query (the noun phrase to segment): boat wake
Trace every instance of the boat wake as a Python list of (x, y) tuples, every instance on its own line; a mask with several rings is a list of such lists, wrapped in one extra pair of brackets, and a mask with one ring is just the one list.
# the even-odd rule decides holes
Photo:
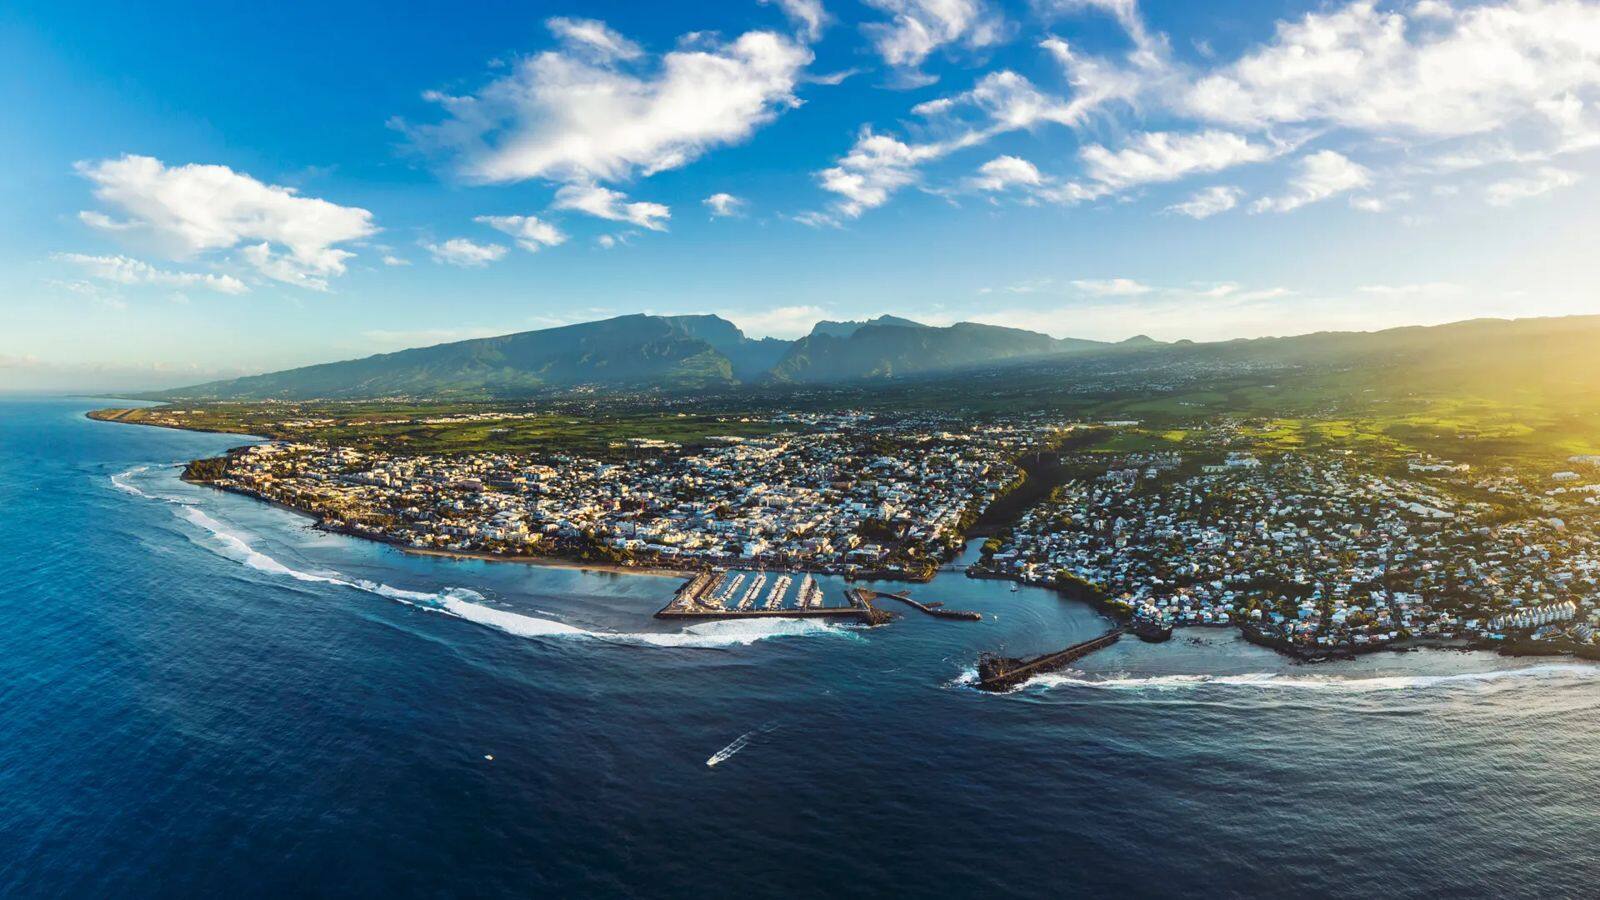
[(111, 477), (114, 487), (141, 498), (173, 504), (175, 514), (210, 535), (200, 546), (261, 573), (309, 583), (319, 583), (355, 589), (427, 611), (436, 612), (521, 637), (572, 637), (660, 647), (715, 648), (745, 645), (772, 638), (830, 635), (861, 640), (853, 629), (807, 619), (726, 620), (695, 624), (675, 633), (625, 633), (585, 629), (556, 620), (523, 614), (488, 605), (482, 593), (454, 586), (435, 592), (412, 591), (335, 572), (309, 572), (295, 569), (253, 547), (245, 534), (232, 530), (190, 501), (154, 495), (141, 489), (130, 480), (150, 467), (144, 466)]
[(1520, 668), (1452, 674), (1371, 677), (1269, 673), (1250, 673), (1230, 675), (1183, 674), (1140, 677), (1125, 675), (1089, 675), (1073, 671), (1043, 674), (1029, 680), (1024, 687), (1071, 688), (1129, 691), (1170, 691), (1214, 687), (1271, 690), (1327, 691), (1360, 693), (1458, 687), (1479, 687), (1513, 679), (1558, 679), (1591, 680), (1600, 678), (1600, 667), (1578, 664), (1542, 664)]
[(744, 749), (756, 735), (774, 730), (778, 726), (769, 723), (761, 728), (744, 733), (707, 759), (706, 766), (713, 768), (735, 755)]

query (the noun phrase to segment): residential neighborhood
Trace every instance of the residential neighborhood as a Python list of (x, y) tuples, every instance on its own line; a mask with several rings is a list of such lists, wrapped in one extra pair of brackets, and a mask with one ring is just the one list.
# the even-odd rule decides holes
[(308, 443), (276, 442), (248, 447), (230, 456), (216, 483), (317, 514), (331, 527), (420, 549), (607, 561), (627, 565), (689, 569), (718, 565), (751, 565), (924, 580), (960, 548), (965, 527), (1019, 476), (1011, 458), (1053, 432), (1039, 424), (964, 426), (929, 418), (874, 425), (845, 414), (795, 421), (796, 429), (760, 438), (722, 437), (690, 452), (664, 441), (633, 440), (612, 460), (564, 454), (477, 453), (453, 456), (388, 454)]
[(1592, 536), (1597, 486), (1574, 485), (1576, 474), (1478, 473), (1468, 464), (1414, 457), (1400, 475), (1349, 451), (1281, 454), (1270, 459), (1235, 451), (1218, 462), (1189, 467), (1178, 453), (1122, 455), (1100, 464), (1102, 472), (1061, 485), (1047, 502), (1027, 512), (1003, 539), (992, 540), (974, 572), (1059, 587), (1099, 599), (1137, 619), (1178, 626), (1241, 626), (1249, 636), (1308, 653), (1357, 651), (1411, 642), (1501, 642), (1514, 638), (1594, 646), (1599, 621), (1600, 547)]

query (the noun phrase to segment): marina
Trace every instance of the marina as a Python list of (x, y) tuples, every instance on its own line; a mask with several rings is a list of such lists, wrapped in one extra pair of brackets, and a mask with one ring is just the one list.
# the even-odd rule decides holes
[(813, 576), (759, 571), (714, 570), (699, 573), (678, 587), (669, 603), (654, 615), (660, 619), (722, 619), (764, 617), (805, 617), (853, 619), (876, 625), (889, 621), (893, 616), (873, 605), (873, 601), (882, 598), (894, 599), (932, 617), (951, 620), (982, 621), (982, 615), (976, 612), (947, 609), (938, 601), (925, 603), (912, 599), (907, 591), (885, 593), (854, 586), (844, 592), (845, 605), (828, 605), (826, 592)]
[(845, 605), (827, 605), (825, 592), (810, 574), (801, 577), (779, 572), (724, 570), (713, 570), (699, 573), (678, 588), (669, 603), (654, 615), (661, 619), (707, 619), (773, 617), (840, 618), (879, 624), (889, 618), (854, 591), (847, 591)]

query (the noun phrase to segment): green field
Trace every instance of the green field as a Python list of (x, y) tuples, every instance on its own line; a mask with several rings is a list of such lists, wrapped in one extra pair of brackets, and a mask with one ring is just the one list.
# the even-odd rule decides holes
[[(1575, 454), (1600, 453), (1600, 402), (1584, 391), (1483, 383), (1423, 391), (1410, 385), (1375, 388), (1376, 374), (1346, 373), (1340, 377), (1306, 374), (1216, 378), (1202, 384), (1087, 389), (1040, 377), (842, 389), (734, 393), (698, 398), (602, 396), (546, 403), (284, 402), (187, 404), (106, 412), (102, 418), (413, 453), (520, 452), (577, 452), (605, 456), (633, 452), (617, 445), (640, 438), (667, 441), (693, 447), (717, 436), (755, 437), (781, 430), (771, 419), (781, 412), (865, 409), (892, 418), (903, 413), (941, 412), (968, 420), (1034, 415), (1081, 422), (1134, 421), (1095, 443), (1096, 453), (1132, 453), (1177, 450), (1193, 455), (1243, 450), (1265, 453), (1346, 450), (1380, 458), (1422, 453), (1471, 463), (1552, 466)], [(453, 416), (486, 416), (483, 421), (421, 422)]]
[[(254, 435), (287, 440), (319, 442), (365, 450), (423, 454), (506, 452), (571, 452), (602, 456), (636, 452), (616, 445), (639, 439), (665, 441), (693, 447), (719, 436), (760, 437), (781, 429), (771, 422), (733, 414), (699, 415), (684, 413), (550, 413), (462, 404), (407, 405), (355, 404), (251, 404), (231, 403), (98, 411), (96, 417), (132, 423)], [(461, 415), (487, 416), (481, 420), (454, 422), (420, 422)]]

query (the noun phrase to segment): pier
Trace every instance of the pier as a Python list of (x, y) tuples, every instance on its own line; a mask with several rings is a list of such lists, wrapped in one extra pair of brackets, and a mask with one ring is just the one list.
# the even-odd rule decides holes
[(1008, 690), (1021, 684), (1033, 676), (1056, 670), (1093, 652), (1115, 643), (1125, 632), (1124, 628), (1118, 627), (1098, 637), (1068, 647), (1062, 650), (1027, 659), (1003, 657), (987, 653), (981, 656), (978, 665), (978, 689), (996, 692)]
[(945, 609), (939, 604), (926, 604), (912, 599), (907, 591), (893, 593), (879, 592), (857, 588), (856, 592), (865, 595), (864, 602), (869, 602), (874, 599), (888, 598), (900, 601), (926, 614), (939, 618), (970, 621), (982, 621), (982, 614), (977, 612)]

